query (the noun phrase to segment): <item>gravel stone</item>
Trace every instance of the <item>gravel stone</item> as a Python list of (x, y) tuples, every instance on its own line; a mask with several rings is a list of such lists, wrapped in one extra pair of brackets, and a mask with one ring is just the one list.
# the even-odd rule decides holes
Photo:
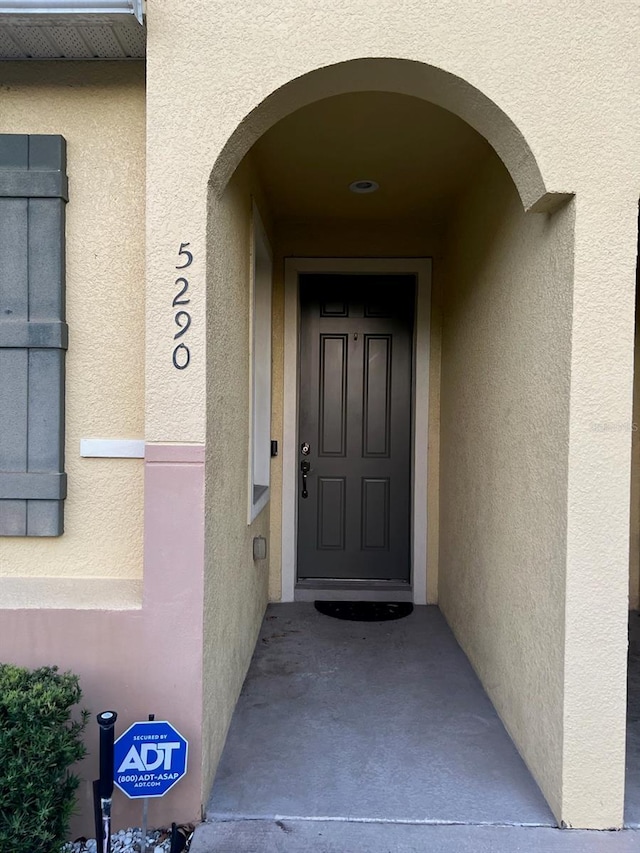
[[(141, 827), (130, 827), (112, 834), (111, 845), (111, 853), (140, 853), (142, 833)], [(170, 853), (170, 834), (163, 830), (148, 831), (147, 838), (147, 853)], [(73, 842), (68, 842), (63, 848), (63, 853), (97, 853), (97, 843), (95, 839), (83, 839)]]

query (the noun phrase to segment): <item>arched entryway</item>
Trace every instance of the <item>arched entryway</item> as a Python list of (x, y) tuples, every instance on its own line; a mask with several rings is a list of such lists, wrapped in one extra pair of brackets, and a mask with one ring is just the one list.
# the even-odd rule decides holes
[[(413, 515), (408, 536), (427, 531), (421, 565), (413, 565), (411, 595), (439, 605), (557, 816), (562, 812), (564, 570), (571, 309), (573, 212), (568, 194), (550, 192), (524, 139), (500, 108), (468, 84), (429, 66), (394, 60), (362, 60), (322, 69), (279, 89), (240, 124), (217, 161), (210, 184), (208, 286), (210, 393), (209, 445), (213, 470), (230, 473), (212, 478), (209, 593), (211, 601), (210, 649), (228, 642), (229, 613), (236, 613), (233, 629), (236, 659), (245, 660), (254, 643), (266, 599), (304, 598), (295, 568), (296, 506), (299, 458), (294, 401), (300, 396), (294, 361), (300, 338), (296, 285), (287, 287), (286, 270), (302, 258), (323, 258), (337, 275), (359, 259), (432, 259), (434, 291), (420, 322), (429, 326), (418, 348), (413, 336), (413, 377), (422, 372), (423, 421), (413, 421), (412, 477), (423, 463), (427, 474), (422, 523)], [(270, 463), (269, 506), (253, 517), (247, 504), (253, 484), (242, 487), (247, 450), (253, 443), (256, 361), (256, 303), (250, 287), (258, 227), (265, 232), (273, 278), (271, 438), (279, 442), (278, 456)], [(260, 561), (234, 579), (231, 567), (258, 536), (269, 540), (269, 573)], [(381, 189), (372, 193), (351, 193), (348, 185), (357, 180), (373, 180)], [(223, 742), (218, 734), (207, 762), (213, 771)], [(414, 417), (419, 396), (413, 387), (411, 409)]]

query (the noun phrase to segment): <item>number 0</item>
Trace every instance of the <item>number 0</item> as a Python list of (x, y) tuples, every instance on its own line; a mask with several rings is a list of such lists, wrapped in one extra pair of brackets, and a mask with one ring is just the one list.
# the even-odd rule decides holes
[[(190, 364), (190, 352), (187, 346), (183, 343), (176, 346), (173, 352), (173, 364), (176, 369), (183, 370)], [(180, 349), (183, 351), (183, 355), (179, 357), (178, 353)]]

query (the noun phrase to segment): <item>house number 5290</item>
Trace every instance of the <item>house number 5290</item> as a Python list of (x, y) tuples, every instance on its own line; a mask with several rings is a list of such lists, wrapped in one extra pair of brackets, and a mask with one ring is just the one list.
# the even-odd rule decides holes
[[(177, 309), (174, 315), (174, 321), (178, 329), (174, 335), (174, 341), (181, 339), (187, 332), (191, 324), (191, 313), (181, 306), (188, 306), (191, 299), (187, 297), (189, 282), (185, 275), (181, 275), (175, 279), (175, 285), (178, 289), (172, 301), (172, 308)], [(172, 361), (175, 368), (182, 371), (187, 368), (190, 362), (190, 349), (184, 341), (180, 341), (173, 349)], [(193, 263), (193, 253), (187, 248), (191, 244), (187, 242), (179, 245), (178, 257), (181, 262), (174, 268), (181, 271), (186, 269)]]

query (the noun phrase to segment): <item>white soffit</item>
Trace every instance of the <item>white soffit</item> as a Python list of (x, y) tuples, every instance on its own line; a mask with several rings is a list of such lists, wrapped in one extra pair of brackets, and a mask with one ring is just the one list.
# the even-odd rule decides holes
[(144, 58), (146, 49), (146, 29), (144, 25), (144, 0), (94, 0), (82, 2), (71, 0), (0, 0), (0, 59), (133, 59)]

